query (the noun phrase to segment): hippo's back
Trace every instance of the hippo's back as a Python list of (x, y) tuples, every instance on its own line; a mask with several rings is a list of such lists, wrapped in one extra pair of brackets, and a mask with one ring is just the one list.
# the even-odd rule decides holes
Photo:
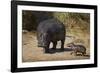
[(55, 41), (55, 39), (58, 40), (62, 40), (60, 39), (65, 38), (65, 28), (63, 24), (63, 22), (62, 24), (59, 20), (55, 19), (50, 19), (46, 20), (40, 23), (37, 30), (39, 31), (37, 32), (44, 33), (48, 33), (50, 37), (51, 35), (53, 40), (54, 39)]
[(78, 51), (83, 52), (87, 51), (86, 50), (85, 46), (81, 45), (76, 45)]

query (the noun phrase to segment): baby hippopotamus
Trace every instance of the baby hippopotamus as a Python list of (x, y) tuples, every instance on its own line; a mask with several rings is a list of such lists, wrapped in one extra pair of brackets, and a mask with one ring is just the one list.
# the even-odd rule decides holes
[(86, 53), (86, 47), (82, 45), (77, 45), (73, 43), (69, 43), (71, 44), (68, 44), (68, 48), (69, 47), (74, 51), (71, 52), (71, 56), (73, 54), (77, 56), (78, 54), (78, 53), (82, 56), (84, 56)]

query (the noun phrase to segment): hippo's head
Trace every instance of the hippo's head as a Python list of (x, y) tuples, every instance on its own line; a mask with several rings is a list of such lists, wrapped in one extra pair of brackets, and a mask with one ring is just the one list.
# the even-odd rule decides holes
[(48, 37), (47, 33), (43, 33), (39, 32), (37, 35), (38, 45), (38, 47), (46, 47), (48, 42), (47, 41)]

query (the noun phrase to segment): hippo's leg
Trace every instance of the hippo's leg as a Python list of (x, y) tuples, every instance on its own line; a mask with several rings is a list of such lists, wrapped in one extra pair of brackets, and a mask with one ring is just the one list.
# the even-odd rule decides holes
[(73, 50), (70, 54), (72, 55), (74, 53)]
[(45, 53), (50, 53), (49, 48), (50, 43), (49, 41), (46, 47), (44, 47), (45, 51)]
[(61, 40), (61, 50), (64, 51), (64, 46), (65, 40)]
[(85, 56), (86, 52), (82, 52), (82, 56)]
[(54, 41), (53, 44), (53, 48), (51, 49), (56, 50), (57, 41)]

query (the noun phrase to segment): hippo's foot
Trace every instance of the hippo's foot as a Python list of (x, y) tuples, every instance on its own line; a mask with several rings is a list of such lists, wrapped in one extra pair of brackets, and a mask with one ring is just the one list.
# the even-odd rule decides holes
[(83, 51), (82, 56), (85, 56), (86, 53), (85, 54)]
[(56, 48), (51, 48), (52, 51), (56, 51)]
[(56, 48), (51, 48), (50, 51), (51, 53), (55, 53), (56, 52)]
[(48, 50), (43, 51), (46, 53), (50, 53), (50, 51)]

